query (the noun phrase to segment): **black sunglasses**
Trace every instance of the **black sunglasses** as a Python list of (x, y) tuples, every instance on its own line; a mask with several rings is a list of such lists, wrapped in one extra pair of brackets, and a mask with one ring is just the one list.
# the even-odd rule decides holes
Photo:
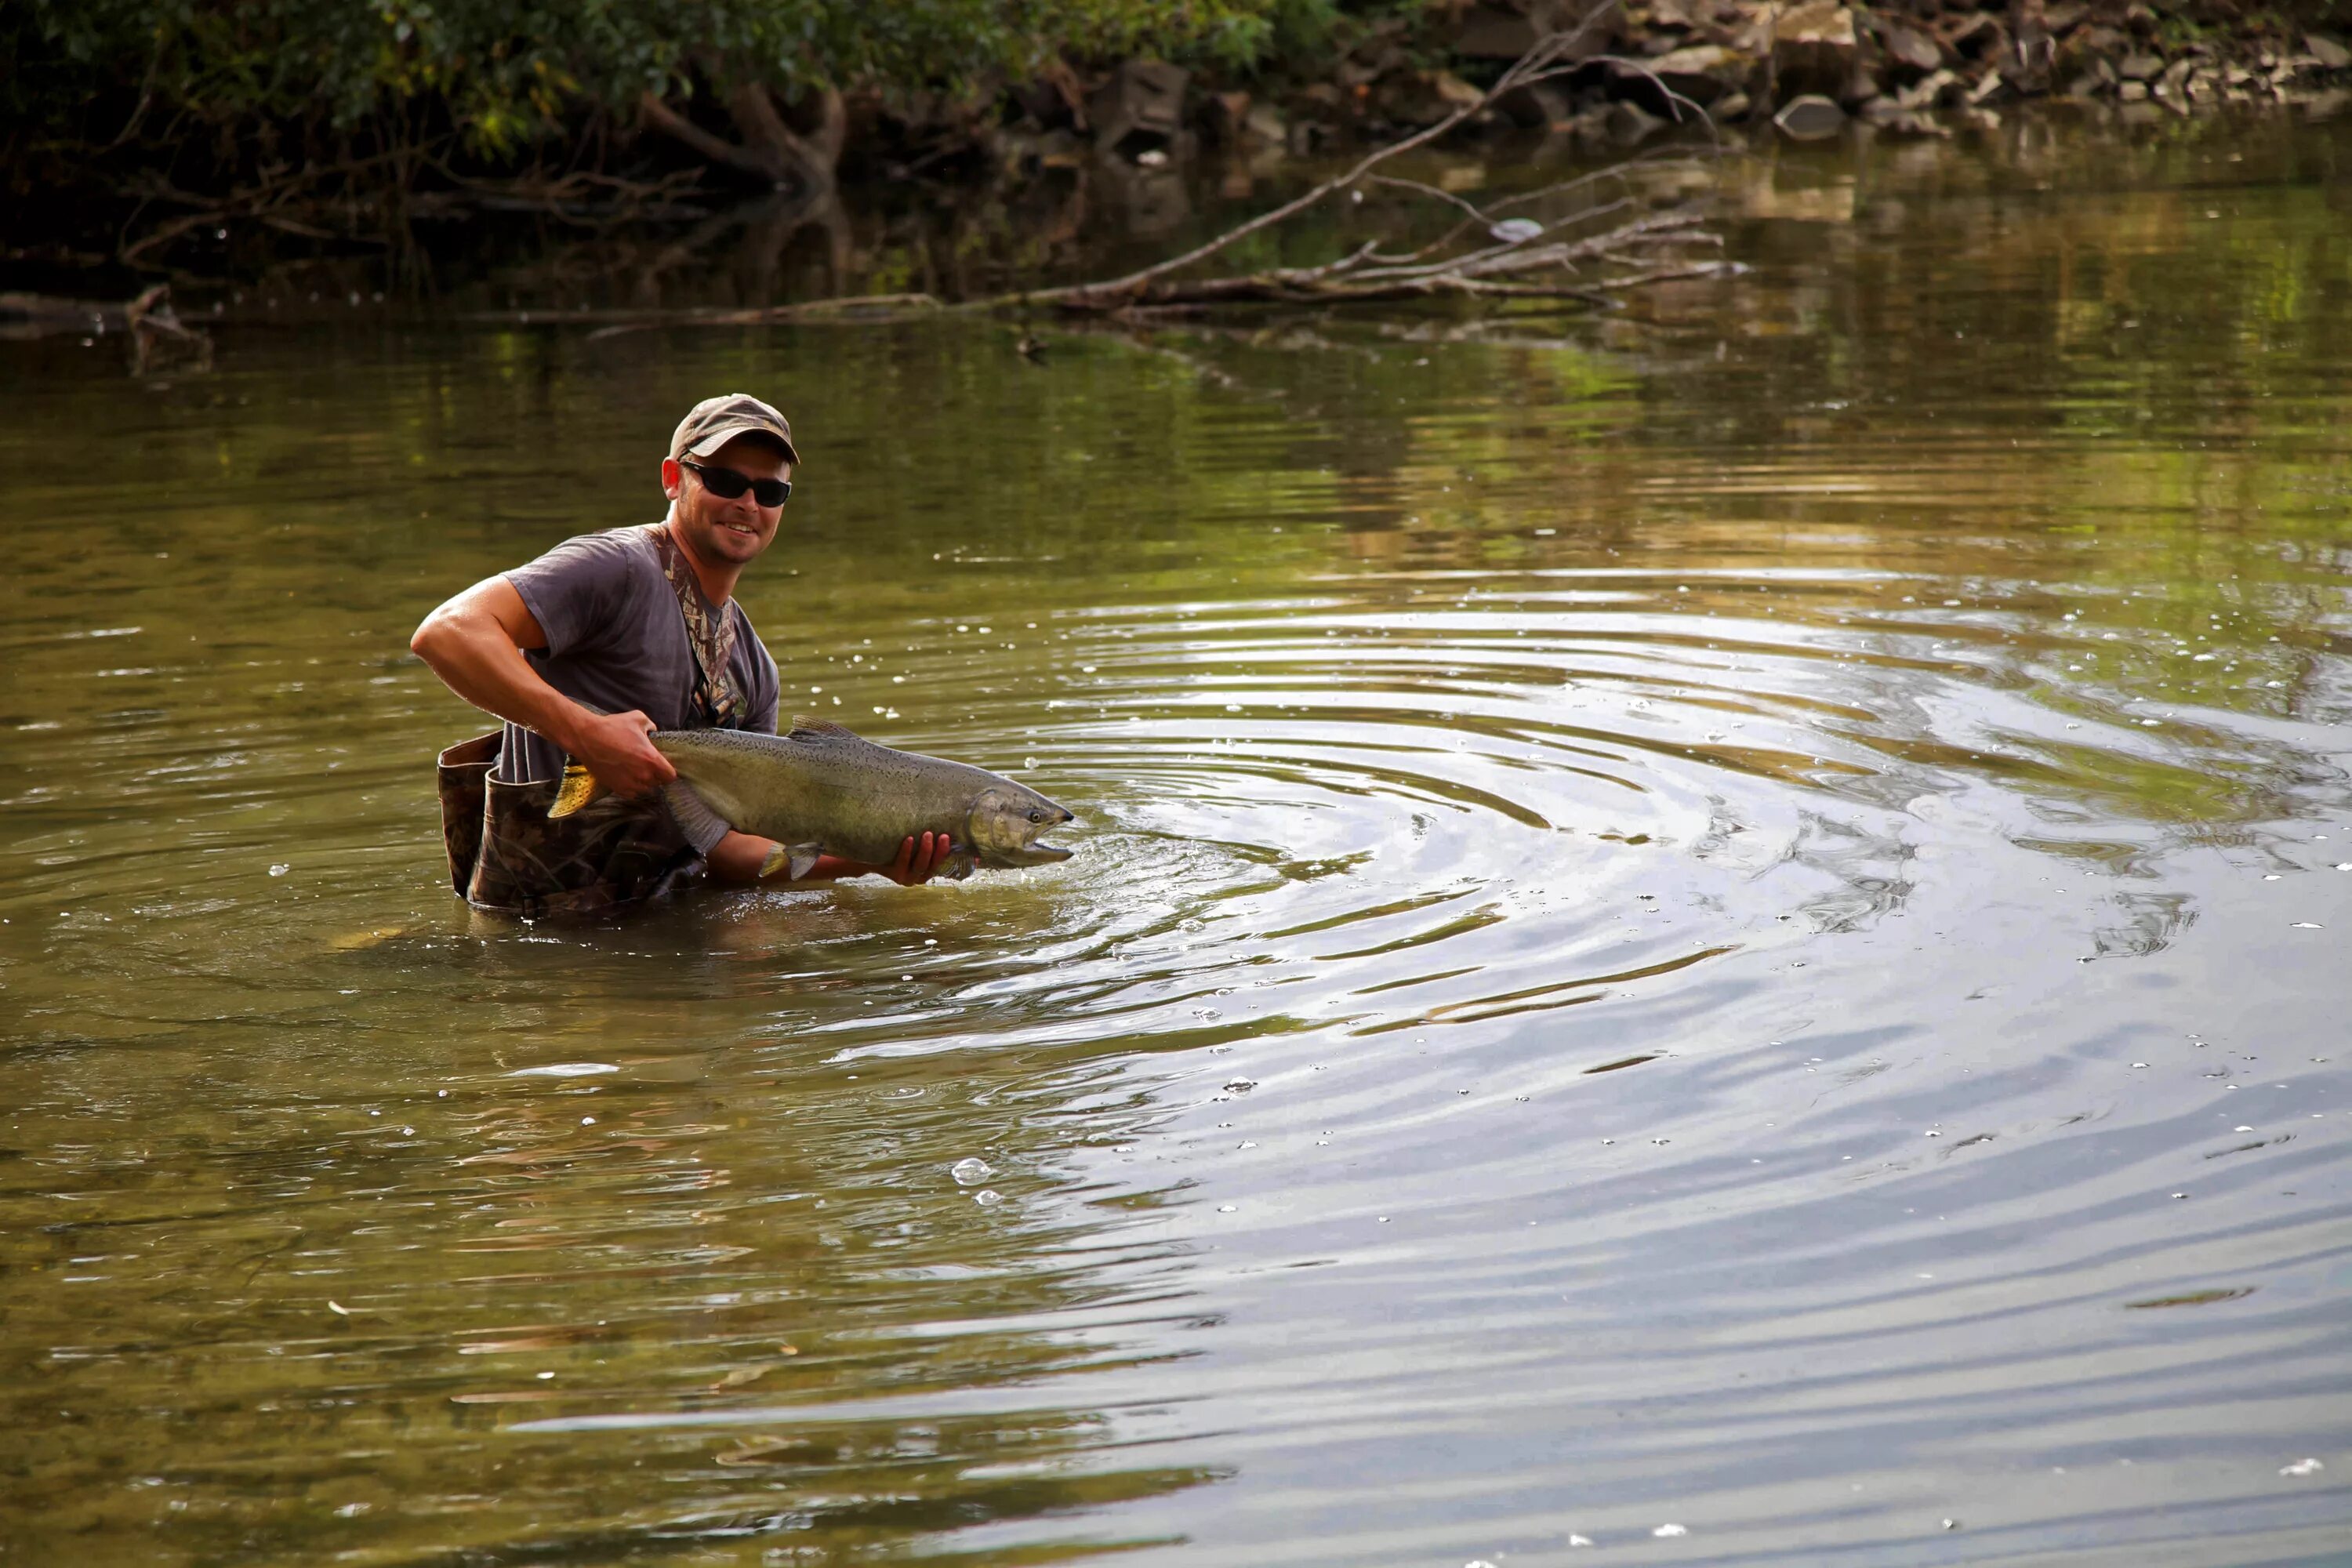
[(786, 503), (793, 488), (790, 481), (772, 479), (753, 479), (731, 468), (707, 465), (692, 459), (680, 458), (680, 466), (694, 472), (709, 490), (719, 499), (732, 500), (750, 491), (758, 505), (767, 509), (780, 508)]

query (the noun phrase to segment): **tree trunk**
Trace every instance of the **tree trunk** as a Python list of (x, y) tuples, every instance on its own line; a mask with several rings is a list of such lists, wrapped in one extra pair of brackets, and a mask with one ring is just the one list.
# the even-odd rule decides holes
[(793, 188), (813, 195), (832, 192), (846, 133), (846, 107), (837, 88), (819, 89), (815, 100), (817, 124), (805, 134), (795, 132), (783, 118), (768, 87), (747, 75), (732, 75), (724, 101), (742, 140), (734, 143), (702, 129), (649, 90), (640, 98), (640, 110), (646, 122), (696, 151), (708, 161), (752, 175), (778, 188)]

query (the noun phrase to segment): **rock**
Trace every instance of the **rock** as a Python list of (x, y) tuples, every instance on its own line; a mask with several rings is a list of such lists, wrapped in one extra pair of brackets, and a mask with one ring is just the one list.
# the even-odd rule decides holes
[(1781, 90), (1799, 95), (1840, 93), (1846, 86), (1858, 47), (1853, 11), (1833, 0), (1808, 0), (1778, 12), (1770, 26), (1773, 68)]
[(1497, 5), (1473, 5), (1454, 37), (1454, 53), (1467, 60), (1515, 60), (1536, 46), (1536, 24), (1516, 11), (1507, 11)]
[(1960, 79), (1948, 70), (1939, 70), (1896, 94), (1896, 100), (1903, 109), (1915, 111), (1937, 107), (1948, 94), (1956, 98), (1963, 89)]
[(1272, 145), (1286, 145), (1289, 140), (1289, 126), (1280, 112), (1271, 105), (1260, 103), (1251, 106), (1244, 121), (1243, 129), (1248, 139)]
[(1716, 45), (1699, 45), (1676, 49), (1653, 61), (1651, 67), (1669, 89), (1707, 107), (1745, 84), (1751, 62), (1733, 49)]
[(2074, 0), (2064, 3), (2047, 6), (2041, 21), (2045, 32), (2053, 37), (2065, 34), (2080, 23), (2089, 13), (2089, 7)]
[(2305, 35), (2305, 42), (2308, 52), (2325, 68), (2330, 70), (2344, 70), (2352, 68), (2352, 50), (2335, 39), (2317, 33)]
[(1312, 116), (1318, 119), (1335, 121), (1346, 118), (1347, 96), (1331, 82), (1310, 82), (1297, 91), (1294, 102), (1294, 110), (1297, 114)]
[(2124, 58), (2116, 63), (2116, 71), (2121, 78), (2128, 81), (2147, 82), (2158, 77), (2164, 69), (2164, 63), (2159, 57), (2143, 52), (2136, 52)]
[(1734, 121), (1746, 118), (1753, 108), (1748, 95), (1744, 91), (1733, 91), (1708, 107), (1712, 117), (1720, 121)]
[(1548, 129), (1573, 119), (1574, 107), (1565, 89), (1557, 82), (1539, 82), (1515, 89), (1496, 100), (1496, 110), (1513, 124), (1527, 129)]
[(1190, 73), (1181, 68), (1157, 60), (1132, 59), (1123, 62), (1088, 101), (1088, 118), (1095, 128), (1097, 145), (1103, 149), (1133, 151), (1129, 143), (1173, 144), (1182, 131), (1183, 97)]
[(1926, 33), (1899, 22), (1883, 23), (1880, 31), (1880, 41), (1888, 60), (1911, 73), (1906, 81), (1938, 69), (1944, 63), (1944, 54), (1937, 42)]
[(1607, 13), (1580, 33), (1568, 58), (1591, 58), (1597, 54), (1607, 54), (1626, 31), (1616, 0), (1484, 0), (1467, 10), (1454, 36), (1454, 54), (1462, 58), (1518, 58), (1552, 33), (1572, 33), (1603, 6)]
[(1962, 21), (1945, 34), (1945, 43), (1955, 55), (1970, 59), (1999, 59), (2005, 52), (2008, 33), (2000, 21), (1989, 12), (1976, 11), (1965, 16)]
[(1227, 146), (1237, 144), (1246, 138), (1248, 119), (1252, 106), (1252, 95), (1244, 89), (1206, 94), (1202, 101), (1198, 115), (1200, 128), (1213, 143)]
[(1796, 140), (1816, 140), (1835, 134), (1843, 125), (1848, 116), (1833, 100), (1816, 94), (1807, 94), (1791, 100), (1774, 118), (1774, 124), (1784, 133)]
[(1606, 113), (1605, 127), (1612, 137), (1625, 144), (1636, 143), (1663, 128), (1667, 122), (1632, 101), (1621, 100), (1611, 104)]
[(1967, 92), (1966, 102), (1969, 107), (1978, 107), (2003, 89), (2006, 85), (2001, 72), (1998, 69), (1990, 70)]
[[(1380, 116), (1394, 123), (1424, 127), (1437, 123), (1464, 109), (1474, 108), (1484, 100), (1484, 92), (1448, 71), (1395, 73), (1384, 80), (1373, 100)], [(1540, 83), (1523, 91), (1546, 93), (1558, 101), (1559, 119), (1567, 116), (1566, 99), (1550, 83)]]
[(2127, 104), (2144, 102), (2149, 96), (2149, 89), (2145, 80), (2133, 79), (2123, 82), (2118, 92), (2119, 100)]

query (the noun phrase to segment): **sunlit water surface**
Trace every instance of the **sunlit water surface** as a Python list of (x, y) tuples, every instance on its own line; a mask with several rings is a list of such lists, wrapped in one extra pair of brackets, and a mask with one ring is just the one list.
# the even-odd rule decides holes
[[(1508, 344), (1351, 326), (1056, 340), (1035, 365), (993, 328), (632, 334), (401, 326), (225, 332), (215, 374), (151, 384), (71, 341), (5, 347), (0, 451), (11, 522), (0, 768), (0, 1529), (10, 1562), (93, 1563), (1037, 1563), (1118, 1548), (1182, 1563), (2323, 1563), (2351, 1555), (2352, 994), (2352, 233), (2332, 142), (2317, 133), (2235, 170), (2215, 151), (1991, 197), (1962, 152), (1857, 172), (1838, 154), (1749, 172), (1731, 241), (1755, 274), (1653, 295), (1621, 322), (1533, 323)], [(576, 531), (655, 519), (661, 441), (694, 397), (740, 386), (785, 405), (808, 454), (781, 543), (745, 585), (795, 709), (1021, 775), (1081, 813), (1066, 866), (948, 886), (710, 894), (610, 926), (512, 925), (467, 916), (445, 882), (427, 764), (476, 722), (404, 648), (439, 597)]]

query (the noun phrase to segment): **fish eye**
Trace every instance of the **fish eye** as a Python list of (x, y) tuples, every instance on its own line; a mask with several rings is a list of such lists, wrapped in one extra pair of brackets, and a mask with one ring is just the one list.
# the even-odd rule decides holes
[(1027, 820), (1033, 823), (1041, 823), (1045, 819), (1043, 810), (1032, 808), (1027, 814)]

